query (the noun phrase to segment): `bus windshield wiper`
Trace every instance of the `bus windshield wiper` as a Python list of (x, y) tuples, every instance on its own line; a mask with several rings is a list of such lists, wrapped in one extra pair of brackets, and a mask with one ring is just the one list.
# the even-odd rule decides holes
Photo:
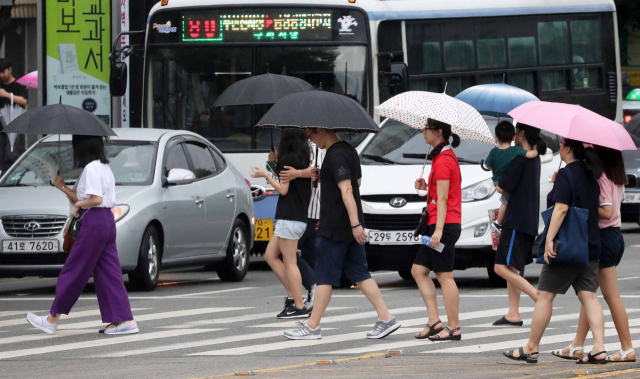
[(400, 165), (404, 165), (407, 163), (402, 163), (394, 161), (384, 157), (375, 155), (367, 154), (362, 154), (362, 157), (377, 162), (389, 164)]

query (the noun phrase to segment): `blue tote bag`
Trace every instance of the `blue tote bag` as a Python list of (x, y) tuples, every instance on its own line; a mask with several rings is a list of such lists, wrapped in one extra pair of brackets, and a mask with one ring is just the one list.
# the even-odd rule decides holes
[[(574, 178), (570, 170), (564, 169), (569, 181), (572, 193), (572, 206), (570, 206), (556, 237), (560, 242), (558, 249), (556, 258), (550, 261), (551, 264), (570, 264), (589, 265), (588, 226), (588, 221), (589, 213), (587, 209), (579, 208), (575, 207), (576, 200), (579, 196)], [(545, 264), (544, 255), (546, 238), (554, 207), (551, 207), (541, 213), (545, 226), (544, 230), (541, 237), (536, 262), (539, 264)]]

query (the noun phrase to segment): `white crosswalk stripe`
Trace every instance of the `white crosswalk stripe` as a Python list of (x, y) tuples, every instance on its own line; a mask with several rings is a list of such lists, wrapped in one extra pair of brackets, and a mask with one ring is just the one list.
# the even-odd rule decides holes
[[(219, 318), (211, 320), (204, 320), (189, 322), (181, 325), (173, 326), (166, 326), (160, 327), (165, 329), (182, 328), (187, 328), (210, 325), (223, 324), (227, 324), (248, 321), (254, 321), (264, 319), (268, 319), (275, 318), (274, 312), (265, 312), (267, 313), (249, 314), (225, 318)], [(328, 312), (349, 309), (353, 307), (329, 307), (325, 310)]]
[[(233, 307), (231, 308), (211, 308), (191, 309), (187, 310), (166, 312), (137, 315), (135, 315), (136, 322), (155, 320), (167, 319), (179, 317), (186, 317), (213, 313), (251, 309), (244, 307)], [(105, 324), (100, 321), (86, 321), (88, 322), (83, 322), (68, 324), (61, 323), (58, 327), (58, 330), (67, 330), (89, 328), (101, 326)]]
[[(100, 316), (100, 310), (89, 310), (85, 311), (74, 312), (68, 315), (62, 315), (60, 319), (61, 323), (68, 319), (81, 318), (92, 316)], [(23, 317), (14, 319), (0, 321), (0, 327), (12, 326), (21, 325), (28, 325), (28, 321), (26, 320), (26, 316), (27, 312), (22, 312)], [(131, 312), (144, 311), (150, 308), (133, 308)], [(102, 323), (98, 324), (101, 325)]]
[(82, 342), (63, 344), (57, 345), (53, 348), (49, 346), (27, 349), (0, 352), (0, 359), (6, 359), (27, 356), (38, 355), (58, 352), (77, 349), (86, 349), (94, 347), (99, 347), (111, 345), (130, 343), (155, 339), (168, 338), (192, 334), (206, 333), (218, 331), (223, 329), (191, 329), (187, 330), (179, 330), (145, 333), (138, 334), (127, 336), (95, 340)]
[[(370, 318), (377, 318), (377, 313), (374, 311), (367, 311), (369, 312), (364, 312), (338, 316), (330, 316), (322, 318), (322, 324), (350, 321), (354, 320)], [(257, 325), (253, 325), (250, 327), (261, 328), (296, 328), (296, 321), (290, 321), (288, 322), (282, 322)], [(422, 312), (426, 313), (426, 309), (423, 307), (410, 307), (406, 308), (392, 309), (388, 311), (394, 315)]]

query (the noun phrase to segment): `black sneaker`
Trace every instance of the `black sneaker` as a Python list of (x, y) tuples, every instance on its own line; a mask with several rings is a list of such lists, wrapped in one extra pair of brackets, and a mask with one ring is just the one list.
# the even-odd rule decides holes
[(305, 305), (301, 309), (296, 307), (293, 303), (289, 308), (287, 308), (284, 315), (282, 316), (278, 316), (279, 319), (287, 319), (306, 318), (310, 317), (309, 311), (307, 309)]
[(290, 306), (294, 305), (294, 300), (289, 298), (285, 296), (284, 308), (282, 312), (280, 312), (277, 316), (278, 319), (285, 318), (286, 318), (287, 310)]

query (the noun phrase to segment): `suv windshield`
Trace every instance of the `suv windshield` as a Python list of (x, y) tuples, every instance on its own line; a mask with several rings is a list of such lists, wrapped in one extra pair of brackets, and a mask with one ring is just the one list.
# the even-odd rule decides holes
[[(75, 184), (82, 169), (74, 168), (73, 151), (70, 140), (60, 143), (60, 160), (58, 157), (58, 142), (39, 143), (35, 148), (22, 157), (17, 165), (6, 175), (4, 180), (0, 183), (0, 187), (35, 186), (50, 185), (59, 170), (63, 178), (68, 185)], [(152, 142), (124, 141), (117, 140), (105, 143), (105, 148), (110, 167), (115, 177), (116, 185), (147, 185), (152, 181), (155, 158), (156, 144)]]
[[(381, 165), (402, 164), (419, 165), (423, 164), (426, 154), (429, 150), (421, 130), (415, 129), (395, 120), (387, 119), (381, 126), (381, 132), (376, 134), (361, 153), (361, 163), (367, 165)], [(485, 159), (494, 146), (484, 143), (473, 141), (461, 141), (460, 145), (454, 150), (461, 164), (479, 164), (481, 160)], [(554, 154), (558, 153), (560, 145), (560, 139), (556, 135), (544, 131), (540, 134)], [(491, 133), (495, 135), (495, 127), (499, 121), (496, 117), (484, 116)]]
[[(154, 128), (191, 130), (205, 137), (224, 152), (270, 149), (272, 134), (275, 143), (280, 140), (280, 131), (252, 128), (268, 110), (271, 105), (224, 107), (212, 107), (213, 104), (223, 91), (236, 82), (251, 76), (272, 73), (297, 77), (306, 81), (316, 88), (345, 95), (357, 101), (365, 108), (369, 106), (366, 46), (347, 46), (269, 46), (247, 47), (190, 47), (150, 48), (148, 54), (148, 70), (146, 94), (147, 100), (145, 115), (148, 124)], [(356, 146), (365, 136), (356, 134), (350, 142)]]

